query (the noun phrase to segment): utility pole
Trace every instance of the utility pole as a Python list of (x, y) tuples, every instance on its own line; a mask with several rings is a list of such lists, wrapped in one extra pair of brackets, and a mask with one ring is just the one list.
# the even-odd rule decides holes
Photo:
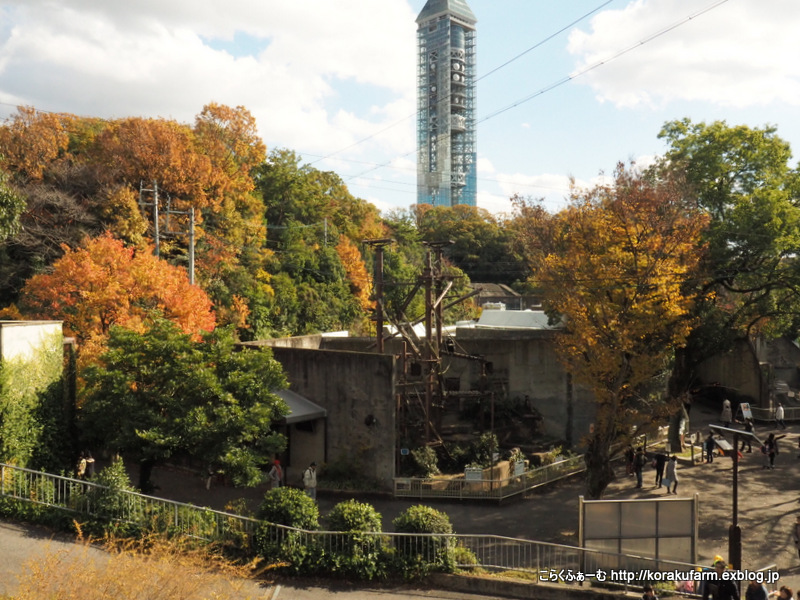
[(377, 351), (380, 355), (384, 353), (384, 336), (383, 332), (384, 318), (383, 283), (384, 255), (384, 247), (395, 242), (395, 240), (390, 238), (382, 238), (380, 239), (370, 239), (362, 240), (362, 242), (374, 248), (376, 253), (374, 272), (376, 312), (376, 331)]
[[(443, 247), (455, 243), (451, 240), (432, 242), (422, 242), (429, 248), (426, 254), (426, 263), (422, 277), (425, 290), (425, 340), (423, 357), (425, 388), (425, 422), (424, 427), (426, 444), (430, 442), (431, 436), (434, 390), (441, 377), (441, 358), (440, 351), (442, 338), (443, 320), (443, 300), (450, 286), (445, 289), (443, 282), (442, 263)], [(436, 262), (433, 261), (432, 250), (436, 252)], [(434, 291), (436, 295), (434, 300)]]
[[(159, 215), (158, 188), (158, 183), (154, 180), (152, 183), (153, 187), (149, 189), (145, 188), (143, 182), (140, 182), (139, 199), (139, 206), (143, 209), (146, 207), (152, 207), (152, 215), (154, 230), (154, 255), (158, 257), (160, 253)], [(144, 199), (145, 192), (152, 194), (152, 202), (146, 202)]]
[[(171, 209), (171, 196), (167, 193), (167, 202), (165, 223), (166, 229), (162, 232), (160, 225), (159, 198), (157, 181), (152, 181), (152, 188), (145, 188), (144, 183), (140, 181), (139, 200), (139, 206), (145, 213), (147, 208), (152, 208), (154, 255), (160, 258), (161, 237), (166, 236), (188, 236), (188, 270), (190, 284), (194, 284), (195, 258), (195, 214), (194, 207), (190, 207), (188, 211), (179, 211)], [(179, 215), (188, 216), (188, 231), (170, 230), (170, 215)], [(148, 202), (145, 198), (146, 193), (152, 194), (152, 201)]]

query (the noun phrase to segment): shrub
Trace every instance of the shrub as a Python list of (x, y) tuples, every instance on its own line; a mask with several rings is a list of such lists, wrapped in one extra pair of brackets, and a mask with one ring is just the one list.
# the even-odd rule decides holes
[(302, 490), (286, 487), (280, 487), (268, 491), (265, 495), (256, 518), (277, 524), (300, 529), (315, 530), (319, 527), (319, 510), (317, 504)]
[(267, 492), (259, 510), (257, 517), (262, 520), (254, 535), (254, 547), (257, 553), (271, 563), (285, 567), (295, 574), (315, 574), (324, 562), (324, 553), (321, 547), (302, 530), (316, 530), (319, 525), (319, 511), (316, 503), (301, 490), (287, 487), (280, 487)]
[(327, 518), (331, 531), (347, 532), (340, 535), (335, 544), (329, 545), (334, 549), (327, 558), (328, 571), (344, 577), (368, 580), (386, 577), (389, 558), (381, 537), (371, 532), (381, 532), (381, 516), (371, 505), (351, 499), (336, 505), (329, 514)]
[(415, 474), (421, 477), (430, 477), (440, 473), (437, 463), (437, 455), (433, 448), (428, 446), (424, 446), (410, 451), (416, 467)]
[(395, 537), (395, 546), (397, 553), (398, 568), (408, 580), (422, 577), (434, 571), (453, 572), (455, 563), (453, 553), (453, 538), (447, 535), (453, 533), (449, 517), (444, 513), (425, 505), (415, 505), (400, 514), (393, 522), (396, 533), (419, 534), (440, 534), (428, 536), (412, 535)]
[(377, 512), (372, 505), (364, 503), (352, 499), (340, 503), (335, 506), (327, 516), (328, 527), (333, 531), (380, 532), (382, 519), (380, 513)]

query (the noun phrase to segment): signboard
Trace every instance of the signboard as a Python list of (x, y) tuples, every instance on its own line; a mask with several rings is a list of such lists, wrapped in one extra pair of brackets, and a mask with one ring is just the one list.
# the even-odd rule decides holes
[(748, 419), (753, 419), (753, 416), (751, 408), (749, 403), (740, 403), (740, 409), (742, 412), (743, 418)]

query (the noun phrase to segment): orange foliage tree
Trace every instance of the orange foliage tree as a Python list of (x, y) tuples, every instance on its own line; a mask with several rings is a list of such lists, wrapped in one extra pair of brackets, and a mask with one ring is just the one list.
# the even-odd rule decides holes
[(345, 271), (352, 292), (362, 309), (366, 311), (374, 307), (375, 302), (371, 299), (372, 283), (372, 278), (368, 273), (361, 254), (356, 246), (350, 239), (341, 234), (336, 249)]
[(42, 113), (31, 107), (18, 107), (18, 112), (7, 126), (0, 127), (0, 156), (4, 157), (8, 169), (34, 180), (42, 179), (46, 167), (68, 148), (69, 137), (59, 116), (51, 113)]
[(93, 356), (102, 348), (112, 325), (119, 325), (141, 333), (154, 315), (160, 316), (176, 323), (183, 332), (193, 334), (213, 330), (215, 326), (215, 315), (209, 298), (203, 290), (189, 283), (185, 270), (171, 265), (147, 251), (136, 252), (108, 233), (99, 237), (87, 239), (83, 247), (74, 250), (64, 247), (64, 256), (55, 262), (50, 273), (36, 275), (27, 281), (21, 293), (20, 308), (27, 317), (63, 320), (67, 332), (77, 336), (84, 345), (83, 357)]
[(689, 286), (696, 274), (703, 247), (699, 238), (708, 220), (682, 196), (682, 187), (673, 181), (652, 182), (619, 164), (613, 185), (599, 186), (587, 191), (574, 191), (568, 207), (554, 216), (535, 209), (528, 213), (531, 218), (525, 242), (535, 267), (533, 279), (543, 294), (545, 306), (555, 318), (563, 319), (563, 330), (557, 337), (557, 349), (562, 363), (575, 380), (593, 393), (596, 409), (594, 424), (586, 437), (587, 493), (592, 498), (600, 497), (614, 476), (609, 460), (612, 444), (630, 439), (640, 425), (651, 422), (658, 413), (666, 415), (676, 401), (664, 400), (664, 377), (675, 348), (683, 345), (694, 324), (691, 314), (694, 299)]

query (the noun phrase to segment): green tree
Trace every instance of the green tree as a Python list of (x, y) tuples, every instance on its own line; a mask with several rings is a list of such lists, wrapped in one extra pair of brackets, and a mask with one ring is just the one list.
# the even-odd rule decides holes
[(25, 208), (25, 202), (22, 197), (9, 187), (8, 175), (0, 169), (0, 242), (16, 234), (20, 227), (20, 217)]
[(140, 488), (148, 489), (152, 467), (175, 455), (187, 455), (205, 462), (209, 467), (227, 474), (239, 485), (257, 485), (262, 479), (260, 467), (286, 446), (283, 436), (272, 431), (272, 424), (288, 412), (288, 407), (274, 392), (287, 387), (284, 373), (268, 349), (237, 351), (235, 338), (230, 328), (218, 329), (195, 341), (170, 322), (158, 320), (143, 334), (117, 327), (112, 328), (107, 351), (101, 356), (100, 364), (85, 369), (86, 393), (78, 418), (85, 437), (97, 444), (124, 453), (133, 453), (141, 462)]
[(692, 328), (691, 310), (694, 297), (683, 294), (686, 283), (694, 277), (701, 250), (699, 237), (707, 220), (684, 199), (680, 184), (670, 181), (654, 183), (619, 164), (613, 184), (573, 193), (569, 206), (554, 216), (536, 210), (525, 242), (537, 268), (533, 276), (544, 295), (545, 306), (555, 320), (563, 320), (563, 330), (556, 336), (556, 349), (563, 364), (575, 380), (593, 393), (595, 405), (594, 425), (586, 437), (587, 495), (598, 499), (615, 476), (609, 462), (612, 444), (627, 440), (639, 428), (670, 407), (653, 381), (666, 372), (674, 348), (682, 344)]
[(669, 148), (657, 171), (663, 176), (678, 171), (686, 174), (688, 193), (695, 197), (697, 206), (711, 220), (703, 238), (708, 248), (695, 290), (699, 299), (695, 309), (699, 324), (690, 336), (676, 363), (671, 383), (672, 395), (684, 394), (695, 381), (695, 367), (705, 358), (728, 350), (735, 339), (797, 333), (796, 316), (800, 310), (800, 263), (796, 260), (800, 247), (800, 182), (797, 169), (790, 168), (791, 150), (789, 144), (777, 136), (774, 127), (728, 126), (725, 122), (695, 123), (685, 120), (666, 123), (659, 136), (668, 142)]
[(420, 239), (429, 242), (452, 240), (453, 244), (445, 247), (444, 251), (449, 260), (466, 274), (472, 281), (504, 283), (511, 284), (524, 277), (524, 270), (520, 260), (513, 251), (510, 232), (506, 227), (486, 210), (465, 205), (459, 205), (451, 207), (435, 207), (428, 205), (417, 205), (415, 209)]

